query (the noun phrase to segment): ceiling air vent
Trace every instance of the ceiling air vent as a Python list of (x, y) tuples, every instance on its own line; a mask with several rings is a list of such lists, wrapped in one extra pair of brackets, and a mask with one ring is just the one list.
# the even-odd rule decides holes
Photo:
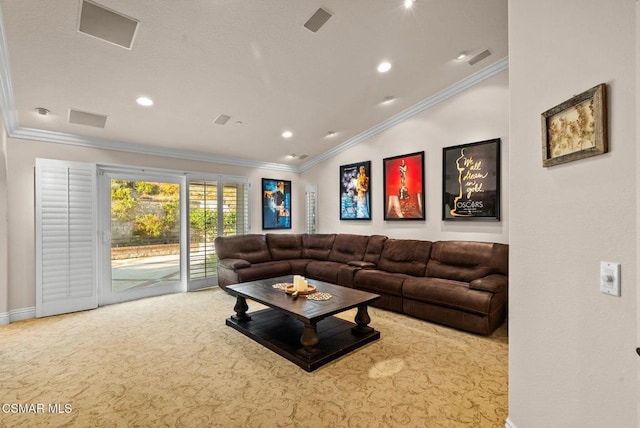
[(304, 27), (311, 31), (315, 33), (328, 21), (332, 14), (325, 10), (321, 8), (319, 8), (304, 25)]
[(484, 50), (484, 51), (474, 56), (468, 61), (469, 65), (473, 65), (486, 58), (492, 54), (489, 50)]
[(128, 49), (132, 46), (134, 36), (138, 25), (137, 21), (91, 2), (84, 0), (82, 4), (78, 30), (81, 32)]
[(224, 125), (229, 121), (231, 117), (229, 115), (219, 114), (214, 121), (215, 124)]
[(107, 116), (100, 115), (71, 109), (69, 111), (69, 123), (77, 124), (95, 127), (104, 128), (106, 124)]

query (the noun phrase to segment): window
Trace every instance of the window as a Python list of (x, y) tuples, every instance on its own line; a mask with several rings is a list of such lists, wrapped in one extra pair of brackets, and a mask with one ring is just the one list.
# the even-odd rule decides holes
[(189, 223), (189, 275), (190, 289), (201, 288), (217, 284), (217, 258), (215, 254), (214, 240), (218, 236), (228, 236), (245, 234), (249, 232), (248, 183), (246, 179), (220, 176), (214, 179), (204, 178), (188, 177)]
[(305, 217), (306, 227), (306, 233), (312, 234), (317, 233), (317, 188), (314, 186), (307, 186), (305, 193), (305, 209), (306, 213)]

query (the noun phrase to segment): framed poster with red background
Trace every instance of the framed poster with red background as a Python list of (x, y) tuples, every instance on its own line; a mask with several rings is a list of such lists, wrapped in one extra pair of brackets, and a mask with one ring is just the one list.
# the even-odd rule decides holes
[(384, 191), (384, 220), (425, 220), (424, 197), (425, 193), (424, 178), (424, 151), (398, 156), (383, 159)]

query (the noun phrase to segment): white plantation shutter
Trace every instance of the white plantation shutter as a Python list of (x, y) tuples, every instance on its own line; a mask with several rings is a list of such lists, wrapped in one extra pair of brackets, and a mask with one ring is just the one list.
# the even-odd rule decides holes
[(317, 186), (307, 186), (305, 193), (305, 226), (306, 233), (313, 234), (317, 233)]
[(246, 234), (249, 230), (248, 189), (248, 182), (246, 178), (240, 178), (221, 176), (200, 177), (188, 176), (189, 222), (189, 291), (210, 286), (217, 284), (217, 258), (215, 252), (214, 241), (215, 237)]
[(82, 163), (36, 159), (36, 316), (40, 317), (95, 308), (98, 302), (96, 287), (96, 175), (95, 165)]
[(222, 189), (222, 210), (224, 214), (222, 218), (221, 230), (223, 236), (240, 235), (246, 234), (249, 230), (248, 189), (248, 183), (246, 181), (235, 181), (224, 177)]
[(202, 283), (202, 287), (210, 286), (208, 278), (216, 278), (216, 265), (211, 259), (214, 255), (214, 240), (218, 233), (218, 182), (209, 180), (195, 180), (188, 183), (189, 206), (189, 217), (190, 221), (189, 232), (189, 289), (193, 290), (201, 287), (194, 285)]

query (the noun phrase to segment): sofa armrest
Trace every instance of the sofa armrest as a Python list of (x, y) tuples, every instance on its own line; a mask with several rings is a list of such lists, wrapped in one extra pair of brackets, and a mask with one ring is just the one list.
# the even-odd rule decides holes
[(351, 261), (347, 263), (349, 264), (347, 265), (357, 267), (363, 269), (372, 269), (376, 268), (376, 264), (372, 262), (362, 261)]
[(229, 258), (227, 259), (223, 259), (218, 261), (219, 264), (223, 267), (229, 269), (234, 269), (232, 270), (246, 268), (251, 266), (251, 263), (246, 260), (241, 259), (237, 259)]
[(508, 282), (508, 277), (501, 275), (497, 274), (493, 274), (485, 277), (474, 280), (469, 283), (469, 287), (472, 289), (488, 291), (494, 293), (504, 292), (507, 290)]

